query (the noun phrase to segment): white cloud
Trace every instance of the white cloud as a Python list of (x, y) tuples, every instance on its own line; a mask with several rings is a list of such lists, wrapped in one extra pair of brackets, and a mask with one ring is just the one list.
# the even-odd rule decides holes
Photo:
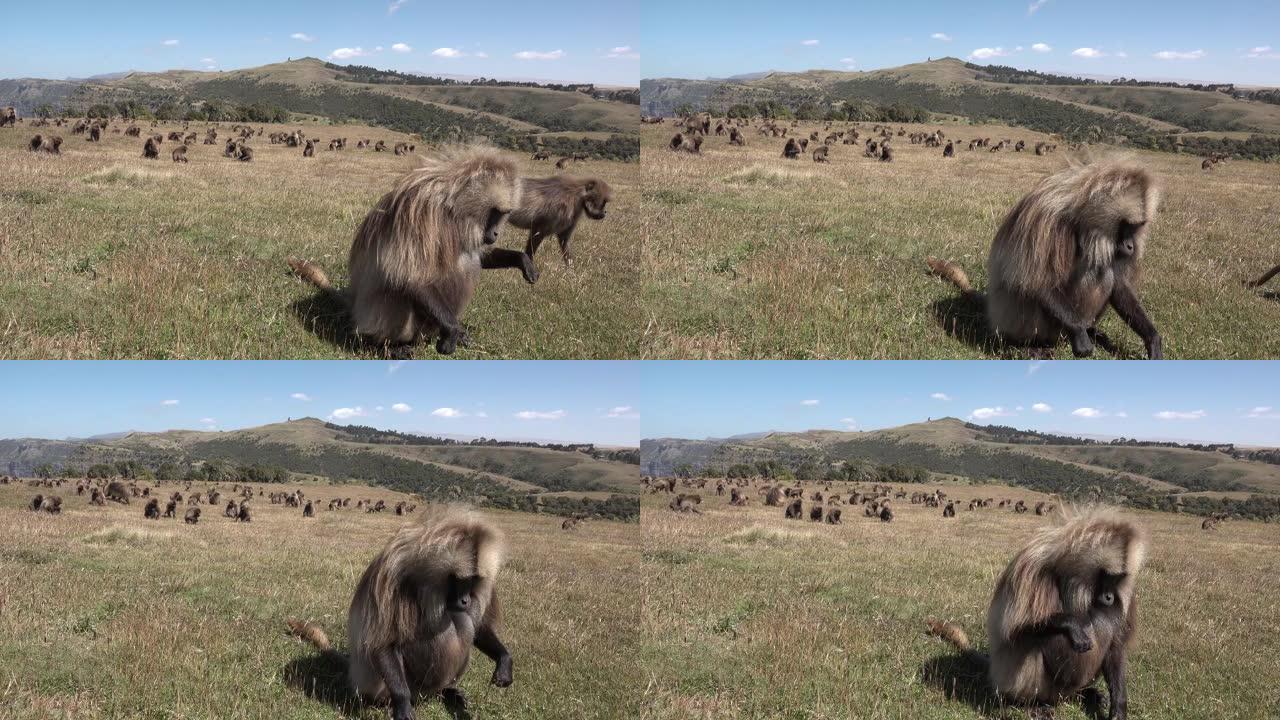
[(802, 400), (800, 404), (806, 406), (816, 406), (820, 404), (820, 400), (814, 399), (805, 399), (807, 400)]
[(1047, 53), (1052, 51), (1052, 47), (1045, 43), (1040, 42), (1032, 44), (1031, 48), (1033, 51), (1041, 53)]
[(388, 14), (393, 14), (406, 4), (408, 0), (393, 0), (390, 4), (388, 8)]
[(449, 407), (441, 407), (432, 411), (431, 415), (436, 417), (451, 418), (456, 418), (465, 416), (465, 413), (457, 409)]
[(344, 420), (356, 417), (363, 417), (367, 415), (366, 411), (361, 407), (358, 406), (353, 408), (337, 408), (330, 413), (329, 418), (332, 419)]
[(393, 51), (401, 53), (408, 53), (412, 51), (411, 46), (401, 42), (397, 42), (392, 45), (391, 48)]
[(1115, 412), (1115, 417), (1120, 418), (1126, 418), (1128, 417), (1128, 413), (1124, 411), (1120, 411), (1116, 413)]
[(384, 407), (380, 405), (375, 407), (375, 411), (378, 412), (382, 412), (384, 409)]
[(1244, 417), (1252, 419), (1280, 419), (1280, 413), (1274, 412), (1274, 408), (1270, 406), (1258, 406), (1249, 410)]
[(384, 48), (383, 47), (379, 45), (374, 48), (374, 52), (382, 52)]
[(639, 59), (639, 53), (634, 50), (631, 46), (618, 46), (609, 50), (605, 57), (612, 59)]
[(1280, 53), (1274, 52), (1272, 46), (1260, 46), (1249, 49), (1246, 53), (1244, 57), (1252, 59), (1280, 59)]
[(639, 415), (632, 406), (616, 406), (608, 411), (605, 416), (607, 418), (615, 418), (634, 419), (639, 417)]
[(204, 64), (208, 69), (212, 69), (216, 66), (216, 62), (214, 58), (210, 57), (200, 58), (200, 62)]
[(291, 398), (297, 400), (307, 402), (311, 401), (311, 397), (304, 393), (300, 392), (295, 392), (290, 395)]
[(857, 424), (855, 419), (850, 417), (840, 418), (840, 422), (844, 425), (846, 430), (850, 431), (857, 430)]
[(1206, 53), (1200, 49), (1190, 51), (1176, 51), (1170, 50), (1160, 51), (1153, 54), (1153, 58), (1164, 60), (1195, 60), (1205, 57)]
[(550, 51), (539, 51), (527, 50), (514, 53), (513, 57), (517, 59), (526, 60), (556, 60), (565, 56), (565, 52), (560, 49)]
[(565, 417), (567, 413), (563, 410), (545, 411), (531, 411), (527, 410), (518, 412), (513, 416), (519, 419), (523, 419), (528, 420), (532, 419), (555, 420)]
[(1115, 53), (1115, 57), (1123, 59), (1128, 58), (1128, 53), (1124, 51), (1118, 51)]
[(391, 361), (387, 366), (387, 375), (393, 374), (403, 367), (406, 361)]
[(488, 416), (487, 412), (482, 411), (478, 411), (480, 412), (475, 413), (475, 417), (480, 418), (488, 418)]
[(203, 424), (212, 425), (216, 425), (216, 420), (212, 418), (206, 417), (200, 419), (199, 422)]
[(949, 401), (952, 399), (947, 394), (940, 392), (936, 392), (929, 395), (933, 399), (944, 401)]
[(304, 42), (312, 42), (314, 39), (314, 37), (302, 32), (297, 32), (290, 35), (291, 38), (297, 40)]
[(989, 59), (995, 57), (1003, 57), (1012, 54), (1001, 47), (991, 48), (984, 47), (976, 49), (970, 53), (970, 59)]
[(484, 59), (490, 57), (487, 53), (482, 51), (478, 51), (474, 53), (474, 57)]
[(1195, 410), (1193, 411), (1161, 411), (1154, 414), (1154, 418), (1165, 420), (1191, 420), (1203, 418), (1207, 413), (1203, 410)]
[(410, 405), (402, 402), (399, 402), (392, 405), (391, 408), (394, 411), (401, 413), (406, 413), (411, 412), (412, 409)]
[(371, 55), (371, 51), (366, 51), (360, 47), (350, 48), (344, 47), (335, 49), (329, 56), (330, 59), (335, 59), (342, 60)]
[(457, 58), (465, 56), (465, 53), (455, 48), (447, 47), (441, 47), (432, 51), (431, 55), (436, 57), (449, 58)]
[(1085, 418), (1097, 418), (1102, 417), (1106, 414), (1102, 410), (1090, 407), (1082, 407), (1071, 411), (1073, 416)]
[(179, 45), (179, 40), (174, 39), (163, 40), (162, 45), (166, 46), (170, 46), (170, 47)]
[(933, 39), (938, 40), (945, 42), (950, 42), (952, 38), (946, 34), (941, 32), (937, 32), (929, 36)]
[(1050, 1), (1048, 0), (1033, 0), (1028, 7), (1028, 15), (1032, 15)]
[(1071, 54), (1076, 57), (1090, 59), (1105, 57), (1106, 53), (1098, 49), (1087, 47), (1075, 49)]
[(1041, 402), (1037, 402), (1031, 406), (1032, 410), (1038, 412), (1043, 413), (1047, 413), (1052, 412), (1052, 406), (1046, 403)]
[(179, 400), (175, 399), (166, 399), (161, 402), (161, 406), (175, 406), (179, 404)]
[(802, 40), (800, 44), (806, 46), (816, 46), (820, 44), (820, 41), (816, 39), (808, 39), (806, 40)]
[(840, 63), (846, 66), (846, 69), (852, 69), (855, 65), (855, 59), (851, 57), (846, 57), (839, 60)]
[(1036, 360), (1029, 363), (1027, 367), (1027, 375), (1029, 376), (1034, 374), (1040, 370), (1043, 365), (1044, 361), (1040, 361)]
[(977, 408), (970, 413), (970, 419), (984, 420), (996, 417), (1003, 417), (1012, 416), (1014, 413), (1001, 406), (989, 407)]

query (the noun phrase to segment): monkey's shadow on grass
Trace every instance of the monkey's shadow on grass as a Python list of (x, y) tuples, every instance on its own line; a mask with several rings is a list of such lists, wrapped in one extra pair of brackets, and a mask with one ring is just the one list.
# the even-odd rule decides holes
[(350, 319), (349, 309), (339, 300), (328, 293), (319, 290), (311, 296), (294, 302), (289, 308), (309, 332), (343, 350), (356, 353), (363, 353), (369, 351), (355, 331)]
[(931, 307), (935, 319), (948, 335), (985, 353), (1006, 358), (1011, 357), (1010, 350), (989, 328), (985, 315), (985, 305), (983, 299), (967, 294), (949, 297), (934, 302)]
[[(949, 699), (966, 703), (982, 716), (1007, 720), (1032, 720), (1045, 716), (1033, 709), (1008, 704), (994, 692), (987, 678), (987, 658), (975, 652), (958, 654), (949, 652), (930, 659), (921, 666), (921, 680), (927, 685), (941, 692)], [(1092, 687), (1086, 689), (1077, 700), (1084, 713), (1092, 720), (1104, 720), (1107, 716), (1104, 701), (1100, 692)]]
[[(312, 699), (329, 704), (345, 716), (357, 716), (366, 704), (351, 688), (347, 672), (347, 658), (336, 652), (325, 652), (296, 659), (288, 663), (283, 670), (283, 678), (286, 685)], [(420, 706), (427, 702), (441, 701), (452, 720), (473, 720), (464, 704), (440, 698), (418, 697), (415, 704)]]

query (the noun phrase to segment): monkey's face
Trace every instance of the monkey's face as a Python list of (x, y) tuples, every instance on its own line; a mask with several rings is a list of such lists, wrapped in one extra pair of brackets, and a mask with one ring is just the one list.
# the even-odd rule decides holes
[(598, 221), (606, 217), (606, 207), (611, 198), (611, 189), (605, 182), (592, 180), (586, 187), (583, 203), (583, 208), (588, 217)]
[(455, 576), (450, 578), (449, 586), (446, 599), (446, 608), (448, 612), (470, 614), (477, 605), (478, 595), (481, 588), (481, 580), (478, 576), (462, 577)]

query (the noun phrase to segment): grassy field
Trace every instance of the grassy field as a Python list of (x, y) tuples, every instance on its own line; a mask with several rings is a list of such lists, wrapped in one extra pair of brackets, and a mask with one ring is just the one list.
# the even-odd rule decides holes
[[(220, 508), (205, 506), (200, 524), (191, 527), (178, 520), (145, 521), (142, 500), (93, 508), (68, 485), (53, 491), (65, 498), (62, 516), (30, 513), (24, 506), (42, 488), (0, 485), (0, 651), (0, 717), (16, 720), (52, 718), (385, 718), (386, 710), (360, 706), (347, 689), (343, 665), (286, 634), (285, 617), (296, 616), (319, 622), (340, 650), (345, 648), (346, 611), (357, 579), (403, 518), (348, 509), (325, 511), (328, 498), (343, 497), (395, 500), (404, 497), (378, 489), (318, 484), (302, 486), (320, 505), (315, 519), (303, 519), (300, 510), (254, 500), (254, 521), (244, 525), (221, 516)], [(640, 584), (637, 525), (588, 520), (576, 532), (561, 531), (559, 518), (521, 513), (485, 512), (508, 535), (508, 559), (498, 581), (506, 620), (502, 637), (514, 656), (514, 686), (501, 690), (487, 684), (494, 664), (477, 651), (462, 682), (473, 718), (625, 718), (637, 715), (641, 673), (637, 661)], [(417, 713), (421, 719), (449, 717), (440, 702), (419, 700)], [(178, 486), (167, 483), (160, 491), (165, 498)], [(270, 485), (265, 490), (292, 490), (294, 486)]]
[[(645, 358), (946, 359), (1026, 357), (1027, 351), (1002, 347), (988, 337), (979, 307), (962, 300), (954, 288), (925, 273), (924, 257), (935, 254), (961, 263), (981, 289), (990, 241), (1007, 210), (1040, 179), (1067, 166), (1067, 148), (1051, 156), (966, 149), (974, 137), (1021, 139), (1031, 144), (1048, 137), (1018, 128), (943, 124), (948, 136), (962, 141), (953, 159), (943, 160), (942, 151), (896, 138), (893, 164), (863, 158), (860, 146), (834, 145), (829, 164), (782, 159), (783, 138), (762, 137), (753, 127), (745, 131), (747, 147), (730, 147), (725, 137), (707, 137), (700, 157), (665, 149), (675, 129), (665, 124), (643, 126), (641, 212), (646, 224), (643, 270), (644, 335), (642, 351)], [(1164, 202), (1145, 255), (1143, 301), (1163, 338), (1166, 358), (1280, 358), (1280, 304), (1277, 289), (1247, 290), (1240, 282), (1276, 265), (1280, 243), (1280, 172), (1275, 165), (1234, 160), (1203, 173), (1198, 156), (1133, 151), (1132, 157), (1156, 172), (1164, 186)], [(1117, 343), (1121, 358), (1144, 356), (1141, 341), (1110, 312), (1100, 325)], [(794, 134), (805, 137), (823, 125), (803, 122)], [(938, 129), (938, 125), (905, 125), (908, 132)], [(1063, 341), (1055, 356), (1070, 357), (1070, 347)], [(1095, 156), (1110, 156), (1112, 148), (1093, 148)], [(872, 125), (863, 123), (863, 140)]]
[[(968, 718), (1027, 718), (1023, 709), (1002, 706), (986, 688), (982, 665), (966, 662), (940, 640), (924, 635), (924, 618), (934, 615), (960, 623), (979, 647), (985, 649), (985, 613), (996, 578), (1023, 541), (1047, 518), (992, 508), (967, 512), (967, 500), (979, 497), (1033, 499), (1045, 496), (1001, 486), (946, 485), (949, 496), (963, 501), (954, 519), (943, 519), (940, 511), (897, 501), (893, 523), (865, 518), (859, 507), (846, 507), (841, 526), (784, 520), (782, 508), (766, 507), (753, 492), (750, 507), (728, 507), (727, 497), (715, 497), (713, 480), (698, 515), (670, 512), (668, 494), (646, 496), (642, 506), (644, 594), (641, 658), (648, 688), (643, 715), (647, 720), (732, 718), (961, 720)], [(1276, 578), (1280, 572), (1280, 537), (1274, 525), (1230, 520), (1213, 533), (1200, 530), (1200, 518), (1170, 514), (1134, 513), (1151, 534), (1151, 552), (1138, 584), (1139, 631), (1129, 664), (1129, 707), (1132, 720), (1236, 720), (1274, 718), (1280, 711), (1280, 630), (1276, 617)], [(1095, 717), (1081, 702), (1060, 706), (1059, 720)]]
[[(269, 144), (265, 135), (294, 125), (263, 125), (265, 134), (252, 140), (255, 161), (243, 163), (222, 157), (222, 146), (192, 145), (189, 165), (174, 164), (168, 157), (175, 143), (165, 140), (159, 162), (141, 158), (141, 140), (108, 131), (100, 145), (70, 133), (70, 127), (0, 129), (0, 238), (0, 358), (264, 359), (365, 358), (379, 354), (354, 342), (343, 311), (289, 274), (283, 259), (293, 254), (319, 261), (337, 282), (345, 282), (347, 253), (356, 228), (378, 197), (417, 162), (415, 158), (355, 149), (356, 139), (386, 140), (389, 145), (409, 137), (389, 131), (361, 126), (316, 127), (306, 124), (308, 135), (325, 141), (314, 158), (303, 158), (301, 149)], [(641, 313), (636, 303), (641, 220), (634, 189), (640, 171), (639, 164), (595, 160), (571, 165), (566, 172), (602, 177), (616, 194), (606, 221), (583, 221), (575, 234), (575, 265), (566, 268), (553, 242), (536, 257), (542, 276), (535, 286), (526, 285), (516, 270), (486, 273), (463, 320), (471, 329), (472, 345), (457, 352), (456, 358), (612, 358), (636, 356)], [(63, 135), (62, 158), (28, 153), (25, 144), (37, 132)], [(551, 164), (515, 155), (526, 176), (554, 174)], [(523, 249), (525, 232), (507, 226), (498, 245)], [(332, 152), (322, 149), (332, 137), (348, 137), (348, 150)], [(415, 357), (437, 358), (433, 344), (422, 343)], [(227, 138), (230, 124), (224, 123), (218, 137)], [(191, 126), (203, 139), (203, 124)], [(179, 125), (160, 125), (165, 134)]]

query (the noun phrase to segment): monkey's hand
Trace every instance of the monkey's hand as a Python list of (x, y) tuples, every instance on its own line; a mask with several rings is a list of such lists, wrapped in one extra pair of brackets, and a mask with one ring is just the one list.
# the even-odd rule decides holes
[(1090, 651), (1093, 647), (1093, 642), (1081, 628), (1072, 627), (1067, 634), (1073, 650), (1077, 653), (1084, 653)]
[(1162, 340), (1161, 336), (1158, 334), (1154, 334), (1147, 346), (1148, 358), (1154, 360), (1159, 360), (1163, 359)]
[(1073, 353), (1076, 357), (1088, 357), (1092, 355), (1094, 350), (1094, 344), (1086, 328), (1081, 330), (1072, 332), (1071, 338), (1071, 342)]
[(539, 274), (534, 264), (532, 257), (524, 252), (521, 259), (522, 265), (521, 269), (525, 280), (530, 284), (535, 284), (539, 277)]
[(492, 684), (501, 688), (509, 687), (513, 683), (512, 668), (512, 664), (509, 656), (499, 661), (491, 679)]
[(439, 336), (437, 340), (436, 347), (438, 353), (444, 355), (450, 355), (454, 353), (460, 341), (465, 339), (465, 331), (460, 327), (453, 327), (451, 328), (441, 328)]
[(392, 716), (393, 720), (416, 720), (416, 716), (414, 708), (411, 701), (406, 701), (396, 704), (393, 709)]

